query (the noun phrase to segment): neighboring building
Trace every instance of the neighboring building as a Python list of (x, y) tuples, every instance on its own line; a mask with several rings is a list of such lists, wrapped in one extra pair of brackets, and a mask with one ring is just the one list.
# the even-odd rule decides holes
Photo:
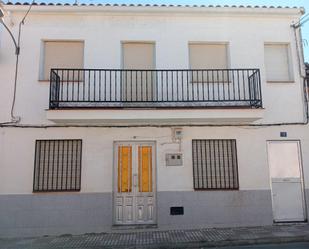
[[(26, 236), (110, 231), (116, 228), (147, 228), (170, 229), (200, 227), (270, 225), (274, 222), (307, 221), (307, 204), (309, 193), (309, 139), (307, 121), (307, 105), (304, 93), (304, 65), (302, 59), (299, 29), (292, 27), (305, 12), (300, 8), (232, 7), (209, 6), (191, 7), (180, 6), (56, 5), (35, 4), (31, 10), (21, 31), (21, 50), (14, 113), (22, 119), (16, 124), (2, 124), (0, 128), (0, 236)], [(14, 46), (8, 33), (0, 24), (0, 122), (4, 123), (10, 120), (15, 65)], [(17, 36), (18, 24), (28, 10), (29, 4), (3, 4), (5, 13), (4, 21)]]

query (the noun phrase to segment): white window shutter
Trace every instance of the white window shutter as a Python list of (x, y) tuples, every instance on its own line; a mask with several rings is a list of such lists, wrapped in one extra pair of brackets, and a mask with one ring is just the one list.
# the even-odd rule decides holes
[(288, 51), (288, 45), (284, 44), (265, 44), (265, 64), (267, 81), (290, 81), (291, 79)]
[(44, 44), (44, 57), (43, 70), (44, 70), (43, 74), (44, 80), (49, 80), (50, 68), (74, 68), (79, 69), (83, 68), (84, 54), (84, 43), (77, 41), (45, 41)]
[(190, 65), (191, 69), (226, 69), (228, 65), (227, 60), (227, 48), (226, 44), (211, 44), (195, 43), (191, 43), (190, 45), (189, 43), (190, 57)]

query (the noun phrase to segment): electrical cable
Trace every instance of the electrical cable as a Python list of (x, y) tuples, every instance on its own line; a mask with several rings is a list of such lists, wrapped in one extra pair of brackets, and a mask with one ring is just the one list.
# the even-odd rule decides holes
[(19, 57), (19, 53), (17, 54), (16, 55), (15, 71), (14, 78), (13, 97), (12, 101), (10, 114), (11, 116), (11, 121), (12, 123), (16, 123), (20, 122), (20, 117), (16, 117), (14, 114), (14, 110), (16, 99), (17, 86), (18, 74)]
[(14, 111), (16, 100), (17, 85), (18, 77), (19, 61), (20, 49), (21, 35), (22, 25), (24, 25), (25, 20), (31, 9), (35, 1), (33, 0), (28, 9), (22, 20), (20, 22), (18, 28), (18, 36), (17, 43), (13, 35), (6, 25), (5, 25), (3, 21), (2, 23), (9, 33), (14, 43), (16, 51), (15, 52), (16, 57), (15, 68), (14, 78), (13, 95), (12, 101), (10, 114), (11, 118), (11, 121), (2, 123), (0, 123), (0, 125), (3, 125), (19, 123), (21, 119), (20, 117), (14, 115)]

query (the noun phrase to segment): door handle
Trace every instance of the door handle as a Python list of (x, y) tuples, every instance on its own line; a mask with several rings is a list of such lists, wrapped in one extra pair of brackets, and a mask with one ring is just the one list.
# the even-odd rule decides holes
[(133, 183), (134, 187), (137, 187), (138, 183), (137, 180), (137, 176), (138, 178), (137, 174), (134, 174), (133, 177)]

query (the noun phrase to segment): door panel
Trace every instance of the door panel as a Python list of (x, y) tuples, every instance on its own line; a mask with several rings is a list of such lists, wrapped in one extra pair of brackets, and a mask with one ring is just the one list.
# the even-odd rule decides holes
[(273, 141), (268, 143), (268, 158), (270, 170), (271, 184), (272, 193), (273, 211), (274, 220), (278, 222), (291, 221), (303, 221), (306, 219), (304, 207), (304, 197), (301, 173), (301, 167), (299, 143), (296, 141)]
[(152, 192), (152, 147), (150, 146), (139, 146), (138, 150), (139, 154), (139, 171), (138, 169), (139, 177), (139, 192)]
[(132, 146), (128, 145), (122, 145), (118, 147), (117, 173), (117, 192), (121, 194), (116, 197), (115, 208), (116, 218), (116, 222), (120, 222), (125, 221), (128, 223), (133, 222), (134, 218), (134, 194), (132, 191)]
[(282, 178), (293, 177), (300, 178), (300, 170), (299, 151), (297, 142), (290, 141), (282, 142), (269, 142), (268, 147), (270, 153), (269, 156), (270, 169), (272, 178)]
[(131, 192), (132, 190), (132, 147), (130, 146), (119, 146), (118, 149), (118, 192)]
[(115, 173), (114, 204), (115, 224), (154, 224), (156, 219), (155, 204), (155, 198), (156, 194), (155, 189), (155, 170), (154, 143), (145, 142), (119, 143), (121, 142), (115, 144)]
[(304, 217), (302, 203), (302, 202), (298, 200), (302, 200), (302, 194), (301, 183), (299, 180), (294, 182), (282, 182), (284, 181), (276, 182), (272, 182), (273, 197), (274, 203), (274, 211), (275, 209), (274, 218), (277, 221), (304, 221)]

